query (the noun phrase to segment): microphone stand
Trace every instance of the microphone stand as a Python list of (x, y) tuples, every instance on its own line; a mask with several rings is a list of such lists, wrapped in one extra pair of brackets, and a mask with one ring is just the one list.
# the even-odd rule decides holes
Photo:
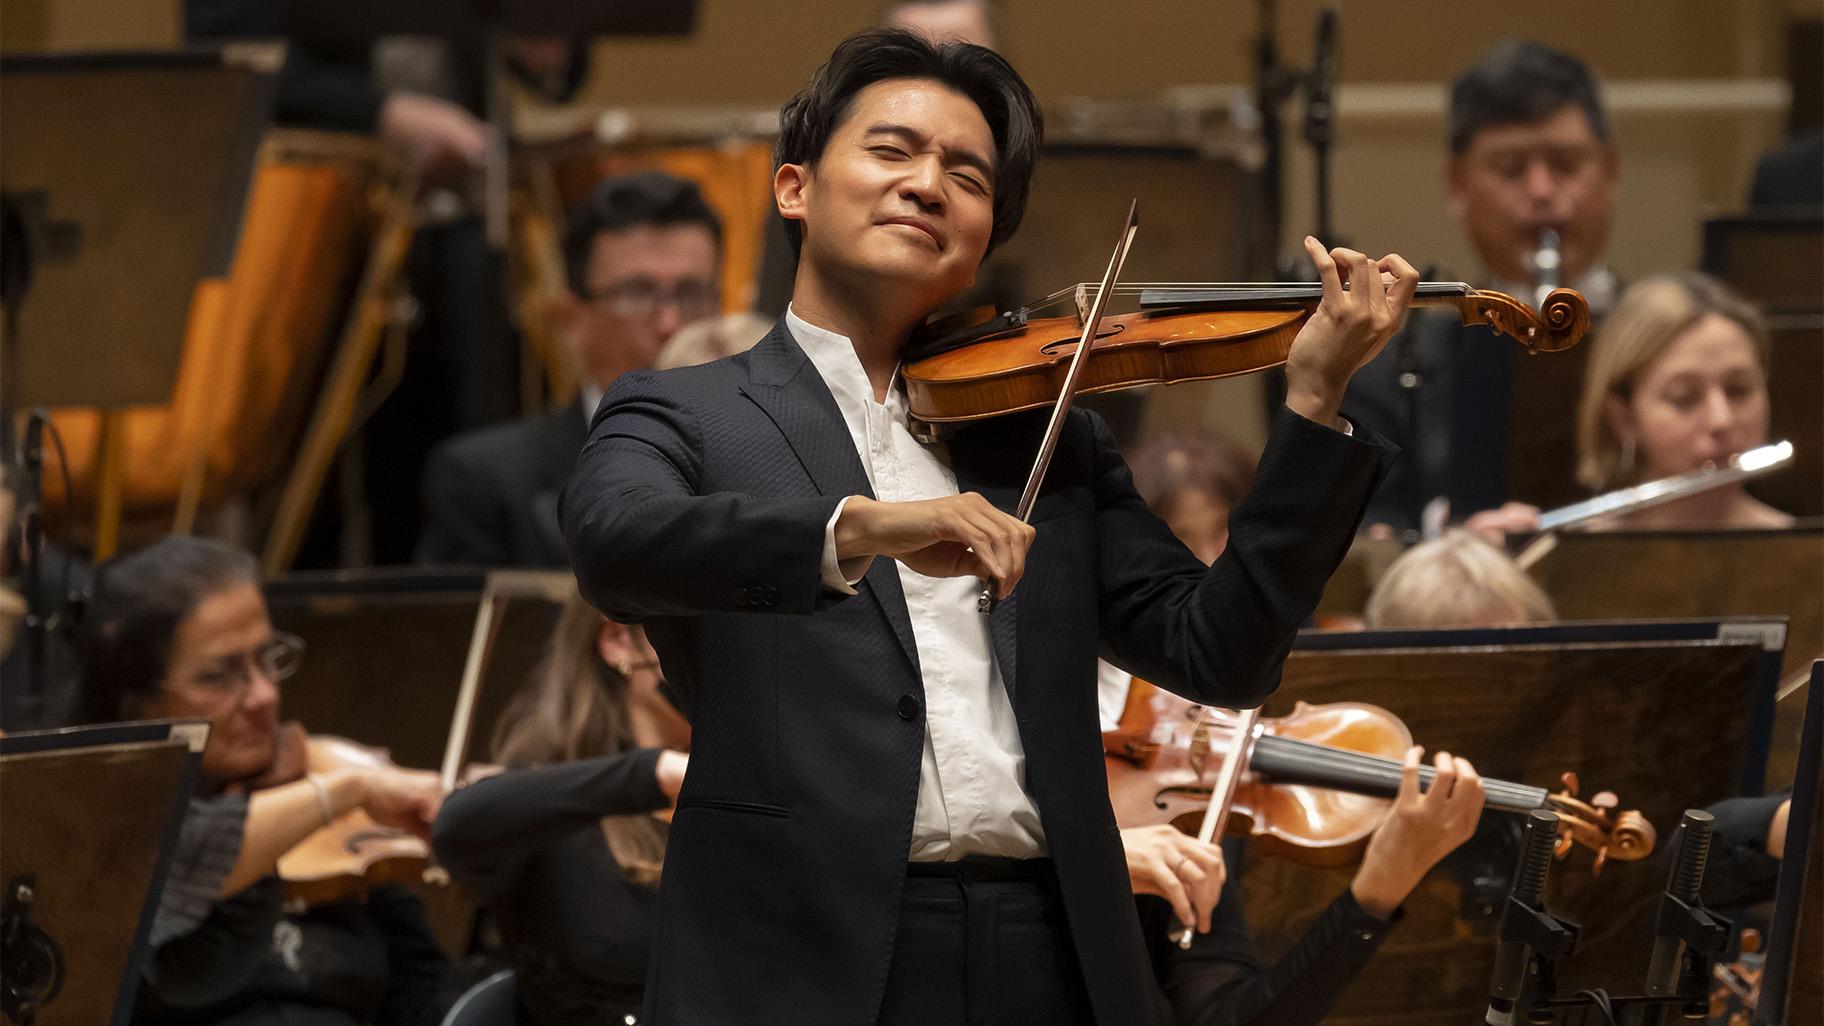
[(1580, 927), (1553, 917), (1543, 906), (1543, 887), (1553, 859), (1560, 818), (1548, 810), (1536, 809), (1529, 813), (1512, 885), (1502, 911), (1497, 933), (1499, 940), (1489, 991), (1490, 998), (1484, 1020), (1487, 1026), (1512, 1026), (1518, 1009), (1525, 1007), (1527, 1023), (1548, 1023), (1553, 1020), (1545, 1007), (1555, 990), (1555, 960), (1571, 955)]
[(1677, 1006), (1680, 1019), (1699, 1022), (1707, 1020), (1712, 961), (1725, 949), (1733, 922), (1704, 908), (1699, 896), (1711, 839), (1713, 818), (1703, 810), (1687, 809), (1676, 836), (1677, 853), (1655, 917), (1654, 937), (1643, 995), (1615, 996), (1584, 990), (1569, 998), (1555, 998), (1547, 989), (1530, 1009), (1531, 1022), (1550, 1022), (1554, 1011), (1604, 1002), (1613, 1011), (1632, 1006), (1642, 1006), (1640, 1026), (1663, 1026), (1668, 1006)]

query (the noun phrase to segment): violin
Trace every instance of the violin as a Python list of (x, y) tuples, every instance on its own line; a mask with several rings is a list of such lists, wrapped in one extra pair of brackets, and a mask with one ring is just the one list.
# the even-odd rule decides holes
[[(353, 809), (316, 831), (281, 857), (277, 868), (288, 900), (307, 907), (358, 898), (374, 887), (431, 878), (439, 872), (432, 864), (429, 843), (413, 834), (377, 824), (363, 809)], [(337, 737), (313, 736), (308, 741), (309, 772), (321, 773), (350, 768), (368, 769), (393, 766), (386, 752)]]
[[(1323, 297), (1321, 284), (1221, 283), (1135, 283), (1109, 287), (1108, 296), (1138, 296), (1139, 311), (1101, 316), (1075, 394), (1230, 377), (1285, 364), (1292, 343)], [(931, 431), (938, 425), (962, 423), (1056, 404), (1103, 287), (1086, 283), (1060, 290), (1032, 305), (990, 317), (981, 310), (928, 325), (908, 350), (902, 372), (910, 416)], [(1572, 288), (1551, 290), (1538, 312), (1512, 296), (1455, 282), (1417, 284), (1412, 306), (1454, 308), (1464, 324), (1483, 324), (1517, 341), (1530, 352), (1559, 352), (1577, 345), (1591, 322), (1586, 300)], [(1042, 317), (1034, 314), (1074, 298), (1076, 314)]]
[[(1413, 742), (1407, 727), (1389, 711), (1366, 703), (1298, 704), (1289, 716), (1261, 719), (1248, 732), (1248, 744), (1236, 746), (1236, 729), (1252, 715), (1199, 706), (1135, 678), (1119, 729), (1102, 735), (1111, 802), (1122, 826), (1171, 823), (1192, 834), (1218, 794), (1229, 792), (1227, 832), (1248, 836), (1266, 853), (1319, 867), (1355, 862), (1384, 819), (1401, 781), (1403, 755)], [(1484, 777), (1487, 807), (1519, 815), (1543, 807), (1562, 819), (1556, 855), (1564, 859), (1575, 844), (1594, 850), (1596, 873), (1610, 859), (1632, 862), (1649, 856), (1657, 839), (1653, 826), (1637, 812), (1619, 810), (1616, 796), (1605, 792), (1580, 800), (1575, 775), (1566, 773), (1560, 792)], [(1436, 770), (1420, 767), (1421, 787), (1429, 787)], [(1238, 746), (1244, 754), (1239, 761), (1229, 757)]]

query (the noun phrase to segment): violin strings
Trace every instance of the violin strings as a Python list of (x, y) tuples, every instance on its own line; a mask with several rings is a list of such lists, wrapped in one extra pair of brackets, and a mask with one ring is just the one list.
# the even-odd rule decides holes
[[(1397, 790), (1402, 770), (1401, 764), (1379, 757), (1292, 739), (1265, 735), (1256, 741), (1257, 763), (1260, 755), (1266, 755), (1268, 765), (1262, 767), (1272, 773), (1272, 764), (1277, 763), (1282, 772), (1303, 770), (1308, 773), (1336, 775), (1343, 772), (1360, 780)], [(1541, 807), (1549, 794), (1544, 789), (1496, 780), (1484, 780), (1485, 793), (1495, 804), (1517, 810)], [(1435, 767), (1421, 766), (1421, 779), (1428, 784), (1435, 779)]]

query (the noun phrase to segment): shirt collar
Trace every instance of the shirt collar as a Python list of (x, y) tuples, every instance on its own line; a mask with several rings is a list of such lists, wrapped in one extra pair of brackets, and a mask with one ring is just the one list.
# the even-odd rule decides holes
[[(845, 409), (865, 409), (873, 400), (872, 386), (849, 337), (809, 323), (802, 318), (788, 305), (786, 320), (787, 328), (830, 389), (839, 407)], [(895, 412), (903, 403), (900, 392), (897, 368), (888, 392), (886, 407)]]

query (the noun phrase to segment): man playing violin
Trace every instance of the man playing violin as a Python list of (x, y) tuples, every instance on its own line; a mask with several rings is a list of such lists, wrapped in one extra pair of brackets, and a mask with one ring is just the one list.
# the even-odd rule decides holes
[[(562, 521), (583, 594), (614, 619), (643, 622), (693, 728), (693, 758), (670, 833), (646, 1007), (649, 1022), (1165, 1022), (1169, 1010), (1150, 976), (1101, 766), (1095, 681), (1098, 654), (1198, 702), (1233, 707), (1260, 703), (1276, 686), (1283, 657), (1349, 542), (1390, 449), (1337, 417), (1345, 385), (1400, 323), (1417, 281), (1409, 263), (1306, 243), (1324, 279), (1324, 299), (1289, 354), (1287, 409), (1279, 412), (1251, 491), (1233, 512), (1228, 552), (1211, 568), (1199, 562), (1141, 502), (1103, 422), (1085, 411), (1071, 413), (1028, 526), (1012, 515), (1047, 412), (998, 417), (928, 445), (913, 438), (896, 372), (901, 350), (924, 320), (967, 287), (987, 254), (1017, 229), (1041, 134), (1040, 110), (1017, 72), (989, 49), (876, 30), (847, 39), (781, 114), (774, 199), (800, 252), (791, 309), (769, 336), (745, 354), (696, 368), (624, 375), (606, 398), (561, 504)], [(1000, 601), (989, 614), (977, 608), (982, 581)]]

